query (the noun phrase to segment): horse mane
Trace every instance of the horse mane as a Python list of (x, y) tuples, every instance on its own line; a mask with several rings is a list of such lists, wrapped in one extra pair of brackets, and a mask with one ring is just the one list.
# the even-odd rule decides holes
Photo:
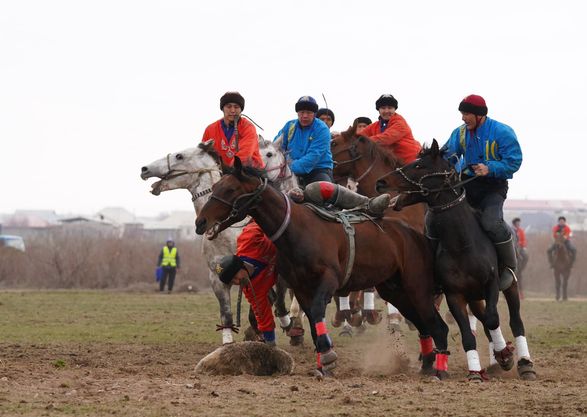
[(198, 148), (202, 150), (207, 154), (213, 158), (217, 165), (222, 166), (223, 164), (222, 160), (220, 156), (216, 151), (211, 141), (207, 142), (201, 142), (198, 144)]

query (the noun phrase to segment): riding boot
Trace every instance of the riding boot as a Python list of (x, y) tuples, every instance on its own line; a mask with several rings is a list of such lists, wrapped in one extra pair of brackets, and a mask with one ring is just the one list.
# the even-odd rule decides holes
[(499, 290), (504, 291), (510, 287), (517, 278), (515, 273), (517, 266), (517, 260), (513, 238), (511, 236), (508, 240), (494, 244), (496, 249), (498, 260), (500, 274), (499, 285)]
[(363, 196), (337, 184), (333, 184), (324, 181), (320, 181), (309, 184), (304, 191), (304, 200), (319, 205), (332, 204), (339, 208), (346, 209), (361, 208), (366, 209), (367, 213), (376, 217), (381, 217), (383, 213), (389, 206), (391, 198), (388, 194), (383, 194), (374, 198), (370, 198)]

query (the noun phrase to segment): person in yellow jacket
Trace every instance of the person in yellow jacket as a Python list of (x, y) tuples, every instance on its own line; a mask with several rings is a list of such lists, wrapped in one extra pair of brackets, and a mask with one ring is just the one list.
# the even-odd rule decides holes
[(159, 288), (161, 292), (164, 291), (166, 282), (168, 282), (168, 292), (171, 293), (174, 284), (176, 273), (180, 268), (180, 257), (172, 239), (168, 239), (165, 246), (162, 249), (159, 255), (158, 262), (158, 266), (163, 267), (163, 275), (159, 283)]

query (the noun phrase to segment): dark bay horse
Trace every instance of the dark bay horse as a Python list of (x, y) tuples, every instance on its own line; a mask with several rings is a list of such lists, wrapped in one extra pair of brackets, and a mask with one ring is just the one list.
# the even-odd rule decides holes
[(556, 300), (568, 301), (567, 291), (568, 281), (570, 277), (572, 266), (572, 256), (565, 243), (565, 239), (563, 235), (559, 234), (556, 238), (554, 243), (553, 258), (553, 271), (555, 280)]
[[(440, 364), (446, 365), (448, 328), (434, 307), (433, 300), (432, 254), (424, 237), (401, 221), (385, 218), (356, 224), (354, 228), (355, 245), (354, 262), (349, 265), (349, 239), (341, 224), (324, 220), (306, 205), (292, 204), (289, 198), (268, 184), (263, 172), (250, 167), (243, 167), (236, 157), (234, 169), (213, 186), (212, 196), (196, 217), (196, 233), (212, 237), (247, 215), (251, 215), (267, 235), (271, 237), (278, 249), (277, 270), (293, 290), (310, 323), (312, 335), (318, 354), (318, 370), (323, 373), (333, 368), (337, 357), (326, 328), (325, 317), (326, 306), (334, 294), (345, 295), (352, 291), (375, 287), (383, 299), (394, 304), (402, 314), (415, 324), (421, 335), (431, 335), (439, 351), (436, 355), (437, 372), (441, 378), (446, 368), (438, 369)], [(345, 274), (350, 265), (350, 275)]]
[[(484, 380), (484, 373), (481, 369), (474, 336), (469, 325), (466, 308), (467, 303), (474, 314), (483, 324), (487, 335), (495, 348), (495, 358), (503, 369), (510, 369), (513, 365), (513, 347), (506, 343), (501, 333), (497, 308), (499, 293), (497, 256), (493, 245), (480, 226), (473, 210), (467, 203), (465, 191), (458, 175), (439, 149), (435, 139), (431, 147), (423, 150), (417, 160), (384, 176), (377, 181), (377, 191), (395, 190), (400, 193), (392, 204), (396, 210), (409, 205), (424, 202), (428, 204), (431, 222), (439, 232), (440, 244), (436, 253), (435, 276), (442, 286), (450, 309), (460, 329), (463, 347), (467, 355), (469, 370), (468, 378), (472, 380)], [(520, 311), (520, 304), (517, 282), (503, 292), (509, 308), (511, 330), (516, 339), (516, 346), (519, 356), (518, 371), (522, 379), (535, 379), (536, 375), (531, 361)]]

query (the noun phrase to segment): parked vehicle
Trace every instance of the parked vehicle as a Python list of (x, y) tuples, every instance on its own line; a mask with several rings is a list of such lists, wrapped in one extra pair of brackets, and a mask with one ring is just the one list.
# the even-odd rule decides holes
[(25, 244), (23, 239), (21, 236), (11, 235), (0, 235), (0, 247), (8, 247), (13, 248), (20, 251), (25, 252)]

